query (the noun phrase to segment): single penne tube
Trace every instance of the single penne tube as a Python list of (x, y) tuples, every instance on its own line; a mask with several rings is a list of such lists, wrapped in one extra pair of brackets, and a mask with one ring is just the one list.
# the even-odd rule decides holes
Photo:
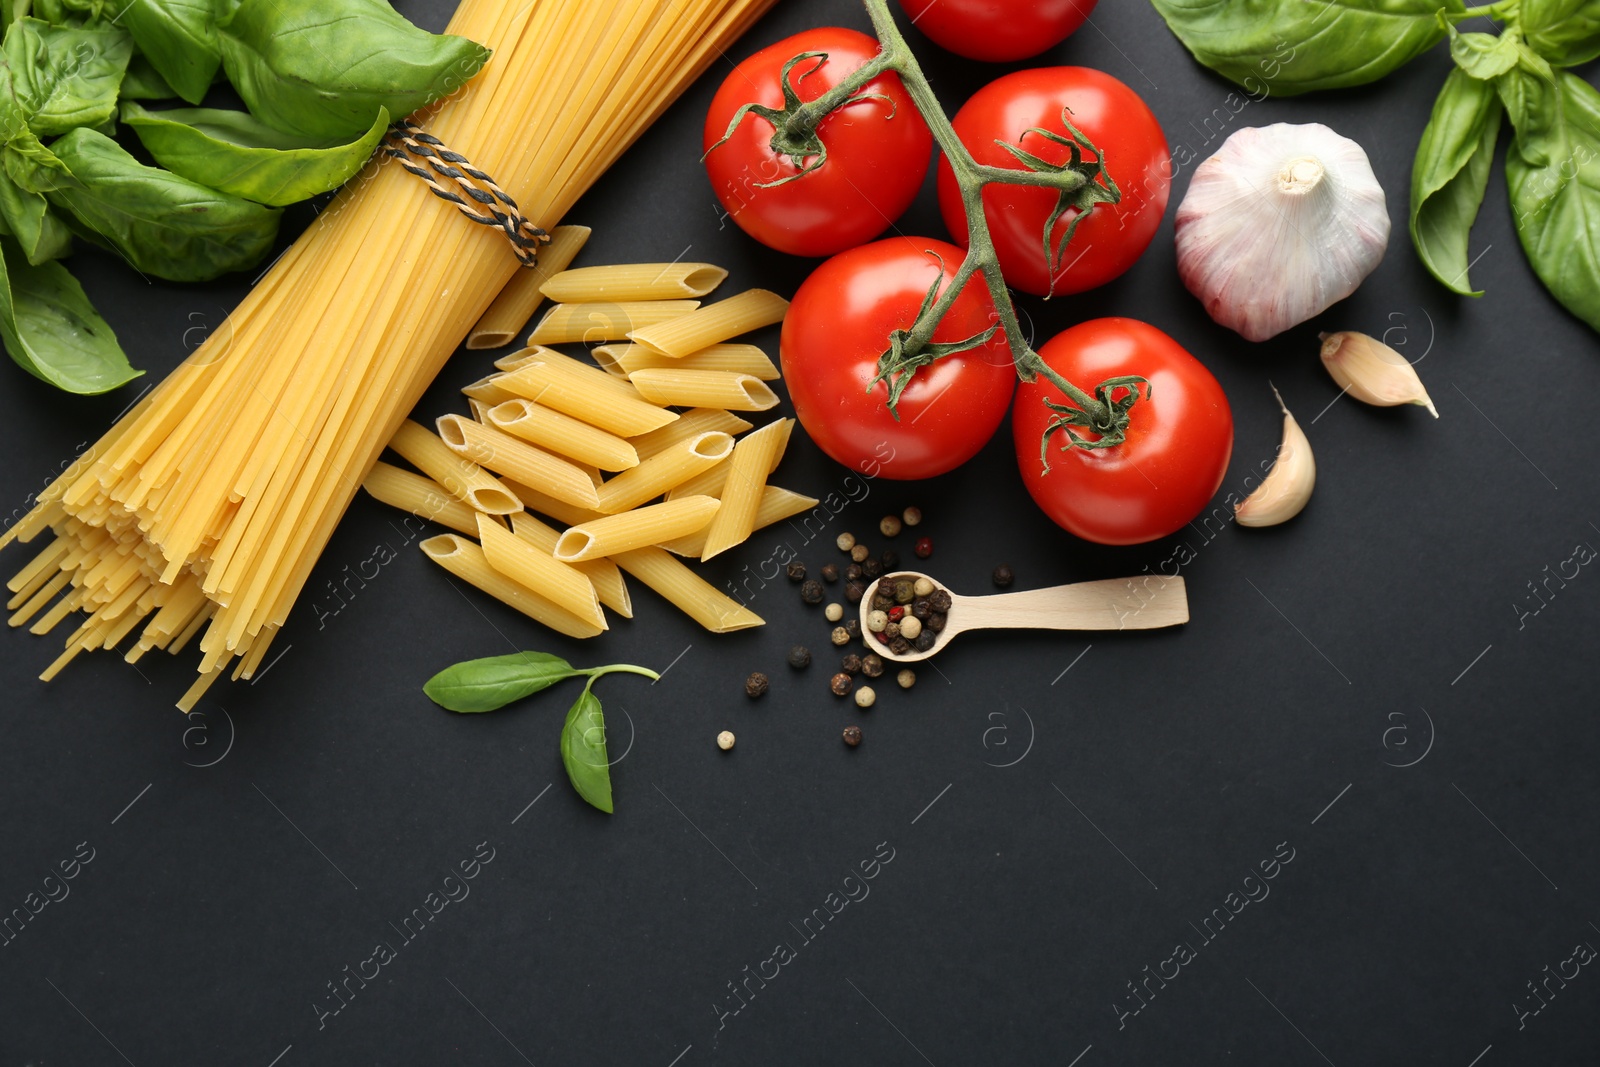
[(488, 424), (508, 434), (579, 462), (593, 465), (607, 471), (621, 471), (637, 465), (639, 460), (635, 447), (625, 439), (555, 410), (523, 398), (514, 398), (487, 409), (485, 420)]
[(442, 486), (424, 476), (378, 461), (363, 482), (363, 489), (380, 502), (470, 535), (477, 533), (476, 511), (449, 494)]
[(562, 562), (576, 563), (658, 544), (663, 541), (689, 535), (706, 527), (722, 505), (716, 498), (700, 496), (647, 506), (573, 526), (561, 534), (553, 556)]
[(577, 343), (589, 344), (626, 339), (633, 332), (686, 316), (701, 305), (698, 300), (655, 300), (649, 301), (603, 302), (580, 304), (559, 304), (549, 309), (530, 333), (528, 340), (530, 345), (543, 345)]
[(669, 357), (678, 358), (760, 328), (782, 322), (789, 302), (775, 293), (760, 289), (753, 289), (686, 314), (635, 328), (624, 335), (630, 340)]
[[(819, 502), (816, 498), (808, 497), (776, 486), (766, 485), (753, 525), (756, 531), (815, 508)], [(663, 542), (659, 546), (677, 555), (699, 559), (703, 553), (708, 531), (703, 529), (685, 537)]]
[(468, 336), (466, 347), (475, 350), (501, 347), (510, 343), (527, 324), (544, 298), (541, 289), (547, 281), (565, 271), (590, 236), (590, 228), (576, 225), (555, 226), (550, 232), (551, 240), (539, 250), (536, 264), (532, 268), (517, 271), (480, 318)]
[(725, 433), (709, 432), (678, 443), (610, 479), (598, 489), (598, 510), (606, 514), (614, 514), (632, 509), (666, 492), (673, 487), (731, 455), (734, 447), (733, 437)]
[(713, 345), (677, 360), (636, 344), (616, 344), (597, 346), (590, 352), (602, 369), (616, 376), (626, 378), (634, 371), (667, 367), (698, 370), (711, 370), (747, 374), (765, 381), (778, 380), (781, 376), (779, 369), (762, 349), (755, 345), (726, 343)]
[(669, 424), (679, 418), (676, 414), (642, 399), (634, 387), (611, 377), (599, 369), (547, 350), (541, 350), (537, 356), (497, 379), (497, 384), (517, 396), (529, 399), (621, 437), (634, 437)]
[(557, 499), (537, 489), (508, 480), (508, 485), (523, 502), (528, 510), (550, 517), (566, 525), (574, 525), (604, 517), (603, 513), (595, 510), (579, 507)]
[(668, 552), (658, 547), (645, 547), (618, 554), (613, 559), (623, 569), (662, 596), (711, 632), (723, 633), (764, 625), (762, 618), (716, 589)]
[(437, 436), (413, 421), (405, 420), (388, 443), (389, 447), (453, 495), (478, 511), (493, 514), (506, 514), (523, 509), (521, 502), (508, 488), (477, 465), (462, 458), (453, 451)]
[(567, 460), (538, 448), (497, 429), (455, 414), (439, 417), (437, 424), (441, 439), (451, 451), (484, 467), (518, 481), (543, 487), (550, 494), (582, 506), (596, 506), (599, 501), (593, 480), (586, 471)]
[(480, 517), (479, 540), (491, 568), (516, 583), (536, 592), (578, 618), (604, 629), (607, 625), (593, 583), (586, 574), (540, 550), (488, 517)]
[(603, 265), (566, 270), (546, 281), (539, 289), (546, 298), (563, 303), (582, 303), (648, 301), (704, 297), (727, 277), (727, 270), (708, 263), (675, 262)]
[(794, 423), (789, 419), (779, 419), (745, 436), (737, 442), (729, 464), (729, 473), (721, 497), (721, 506), (712, 518), (707, 529), (707, 539), (701, 558), (706, 560), (746, 540), (754, 528), (754, 520), (766, 486), (766, 479), (779, 463), (788, 443)]
[(419, 546), (425, 554), (455, 576), (557, 632), (576, 638), (594, 637), (603, 632), (602, 628), (563, 609), (545, 597), (505, 577), (490, 566), (483, 550), (477, 543), (455, 534), (444, 534), (422, 541)]
[[(631, 599), (620, 570), (615, 563), (607, 559), (593, 559), (571, 565), (589, 577), (602, 604), (613, 609), (626, 618), (632, 618)], [(520, 512), (511, 516), (513, 533), (540, 551), (553, 554), (561, 533), (526, 512)]]
[(777, 405), (779, 398), (769, 386), (752, 375), (724, 371), (683, 369), (666, 367), (641, 369), (630, 374), (629, 379), (646, 401), (664, 406), (679, 406), (721, 408), (739, 411), (765, 411)]
[(682, 413), (676, 421), (664, 427), (630, 439), (641, 461), (659, 453), (677, 443), (707, 432), (717, 432), (736, 435), (752, 428), (752, 423), (723, 409), (701, 408)]

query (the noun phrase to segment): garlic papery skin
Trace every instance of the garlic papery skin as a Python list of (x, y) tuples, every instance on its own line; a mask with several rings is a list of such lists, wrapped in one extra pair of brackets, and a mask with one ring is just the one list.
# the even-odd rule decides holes
[(1351, 294), (1381, 261), (1391, 230), (1384, 194), (1362, 147), (1322, 124), (1277, 124), (1238, 130), (1196, 170), (1176, 217), (1176, 245), (1181, 279), (1216, 321), (1253, 341), (1266, 340), (1310, 318)]
[(1283, 416), (1282, 439), (1274, 465), (1261, 484), (1246, 499), (1235, 506), (1235, 519), (1241, 526), (1260, 527), (1277, 525), (1294, 517), (1305, 507), (1311, 496), (1316, 480), (1315, 461), (1307, 438), (1274, 388)]
[(1437, 419), (1438, 413), (1414, 368), (1398, 351), (1371, 336), (1352, 331), (1320, 334), (1322, 362), (1336, 383), (1354, 399), (1376, 406), (1396, 406), (1404, 404), (1423, 406)]

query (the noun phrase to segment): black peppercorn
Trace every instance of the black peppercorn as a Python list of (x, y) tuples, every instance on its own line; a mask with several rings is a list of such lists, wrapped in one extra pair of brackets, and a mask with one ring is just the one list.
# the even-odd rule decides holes
[(852, 653), (843, 657), (841, 664), (843, 672), (852, 675), (859, 673), (863, 668), (863, 661), (860, 656)]
[(878, 578), (883, 572), (883, 566), (878, 560), (872, 559), (868, 559), (860, 566), (864, 577), (869, 580)]
[(844, 573), (845, 580), (850, 582), (859, 581), (863, 575), (863, 568), (858, 564), (852, 563), (846, 566)]
[(923, 537), (916, 540), (913, 550), (918, 559), (927, 559), (933, 554), (933, 543), (930, 537)]
[(992, 579), (995, 586), (1001, 588), (1009, 588), (1015, 580), (1014, 572), (1010, 566), (1003, 564), (996, 567), (993, 572)]
[(753, 672), (747, 679), (745, 685), (745, 692), (748, 698), (755, 699), (761, 697), (769, 690), (769, 680), (763, 672)]
[(848, 583), (845, 587), (845, 591), (846, 599), (853, 603), (859, 603), (863, 596), (865, 591), (865, 585), (858, 581)]
[(933, 611), (937, 613), (944, 613), (949, 611), (952, 603), (951, 597), (947, 590), (936, 589), (928, 598)]
[(913, 643), (914, 647), (919, 651), (927, 651), (932, 648), (936, 641), (936, 634), (930, 629), (924, 629), (918, 636)]
[(839, 568), (836, 564), (830, 563), (823, 566), (820, 571), (822, 579), (829, 583), (834, 583), (839, 579), (840, 573)]
[(800, 594), (803, 602), (809, 605), (821, 604), (825, 596), (822, 584), (815, 580), (807, 580), (801, 584)]
[(850, 675), (842, 672), (834, 675), (830, 682), (830, 690), (835, 696), (842, 697), (849, 694), (853, 686), (853, 681)]
[(797, 670), (802, 670), (810, 666), (812, 656), (808, 648), (802, 645), (797, 645), (790, 648), (787, 659), (789, 666)]
[(902, 636), (898, 636), (889, 642), (890, 651), (896, 655), (906, 655), (912, 650), (912, 646), (910, 642)]
[(807, 571), (804, 563), (797, 560), (788, 563), (785, 572), (789, 580), (796, 583), (801, 582), (805, 579)]
[(924, 597), (914, 599), (911, 608), (911, 613), (920, 620), (926, 622), (933, 612), (930, 604), (928, 598)]
[(845, 744), (851, 747), (855, 747), (859, 745), (862, 739), (862, 732), (859, 726), (851, 725), (844, 728), (842, 732), (842, 738)]
[(852, 641), (860, 638), (861, 634), (861, 628), (859, 618), (852, 617), (844, 622), (844, 628)]
[(936, 612), (929, 616), (924, 625), (924, 632), (931, 631), (935, 633), (941, 632), (945, 629), (947, 622), (947, 614)]
[(884, 673), (884, 662), (876, 653), (870, 653), (861, 659), (861, 670), (868, 678), (878, 678)]
[(899, 637), (901, 632), (899, 623), (891, 621), (887, 623), (882, 634), (882, 639), (886, 641), (890, 642)]
[(874, 595), (872, 603), (872, 607), (877, 610), (886, 611), (894, 605), (894, 601), (890, 592), (886, 591), (884, 585), (880, 584)]
[(879, 558), (885, 571), (891, 571), (899, 566), (899, 558), (897, 550), (890, 548), (884, 551)]

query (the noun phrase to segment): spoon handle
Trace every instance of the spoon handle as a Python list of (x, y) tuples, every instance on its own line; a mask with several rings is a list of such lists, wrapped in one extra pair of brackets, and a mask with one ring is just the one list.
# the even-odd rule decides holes
[(990, 629), (1126, 630), (1159, 628), (1187, 623), (1189, 616), (1184, 578), (1145, 575), (1134, 578), (1091, 581), (1035, 590), (960, 599), (960, 629)]

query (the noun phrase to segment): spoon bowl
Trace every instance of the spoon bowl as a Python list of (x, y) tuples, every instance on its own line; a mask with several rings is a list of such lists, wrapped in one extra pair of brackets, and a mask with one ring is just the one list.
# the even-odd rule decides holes
[[(883, 658), (903, 663), (920, 662), (940, 652), (959, 633), (981, 629), (1125, 630), (1162, 628), (1187, 623), (1189, 618), (1184, 578), (1146, 575), (1131, 578), (1090, 581), (1039, 589), (981, 596), (963, 596), (953, 593), (931, 576), (915, 571), (899, 570), (873, 581), (864, 591), (859, 606), (859, 621), (867, 647)], [(867, 628), (873, 599), (881, 583), (900, 578), (927, 579), (951, 595), (946, 624), (929, 649), (895, 654)]]

